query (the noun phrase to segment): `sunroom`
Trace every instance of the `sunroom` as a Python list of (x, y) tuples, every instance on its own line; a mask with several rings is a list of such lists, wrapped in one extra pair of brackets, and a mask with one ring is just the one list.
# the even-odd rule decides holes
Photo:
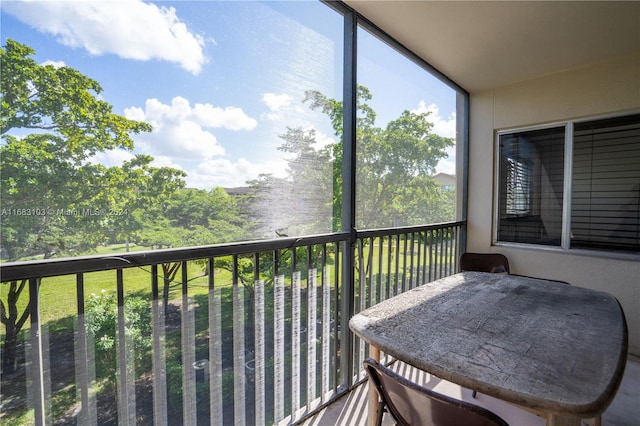
[[(2, 264), (3, 344), (0, 420), (28, 424), (331, 424), (335, 419), (322, 410), (352, 410), (341, 424), (366, 424), (363, 361), (371, 351), (348, 327), (350, 317), (387, 298), (460, 271), (459, 257), (464, 251), (505, 254), (512, 274), (560, 281), (613, 295), (622, 305), (628, 328), (628, 374), (637, 399), (640, 341), (640, 3), (634, 2), (465, 2), (346, 1), (342, 2), (189, 3), (202, 22), (221, 15), (240, 29), (234, 34), (215, 36), (218, 48), (235, 36), (246, 49), (228, 57), (237, 68), (223, 69), (247, 80), (240, 86), (226, 89), (224, 77), (214, 76), (206, 90), (221, 96), (225, 90), (262, 95), (263, 110), (246, 111), (210, 106), (215, 113), (238, 113), (236, 125), (220, 125), (219, 140), (235, 131), (280, 125), (269, 137), (285, 140), (279, 149), (298, 161), (281, 162), (298, 185), (282, 186), (262, 197), (234, 181), (224, 181), (228, 194), (247, 193), (264, 214), (252, 223), (262, 232), (256, 238), (222, 243), (193, 238), (190, 245), (139, 243), (154, 250), (126, 251), (95, 255), (21, 257)], [(157, 111), (192, 111), (178, 90), (168, 90), (152, 102), (120, 105), (132, 118), (170, 125)], [(103, 215), (105, 210), (44, 203), (3, 211), (3, 226), (23, 208), (44, 208), (42, 215), (73, 221)], [(109, 338), (94, 333), (101, 286), (113, 297)], [(260, 70), (275, 87), (263, 88), (240, 63), (261, 56), (271, 66)], [(429, 121), (424, 152), (406, 143), (418, 124), (406, 120), (417, 115)], [(637, 407), (604, 416), (604, 424), (634, 424)], [(5, 17), (26, 22), (18, 8), (3, 7), (3, 40), (16, 37)], [(190, 82), (170, 73), (166, 87), (186, 87)], [(242, 170), (239, 163), (207, 163), (210, 169)], [(255, 189), (275, 188), (272, 181), (254, 176)], [(73, 301), (72, 314), (57, 314), (62, 299)], [(446, 177), (446, 184), (430, 178), (420, 186), (414, 178), (439, 175)], [(610, 144), (611, 134), (624, 132), (626, 143)], [(135, 329), (136, 315), (150, 322), (143, 332)], [(268, 143), (259, 142), (244, 149), (267, 152)], [(214, 176), (194, 167), (193, 176), (201, 180)], [(423, 373), (407, 368), (406, 375), (425, 381)], [(406, 179), (407, 187), (389, 184), (391, 178)], [(91, 59), (99, 69), (101, 57), (96, 48)], [(592, 149), (593, 133), (605, 148)], [(202, 67), (175, 61), (174, 68)], [(392, 197), (382, 197), (386, 187), (395, 189)], [(309, 125), (320, 116), (325, 124)], [(12, 363), (5, 363), (10, 344)], [(429, 162), (413, 161), (422, 154)], [(266, 45), (283, 46), (272, 52)], [(194, 155), (210, 155), (194, 148)]]

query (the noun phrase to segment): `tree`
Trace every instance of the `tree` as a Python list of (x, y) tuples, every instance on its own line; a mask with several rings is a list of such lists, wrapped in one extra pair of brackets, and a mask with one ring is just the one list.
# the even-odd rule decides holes
[[(222, 188), (207, 190), (186, 188), (162, 195), (156, 198), (156, 203), (145, 210), (138, 220), (145, 225), (138, 241), (141, 244), (157, 248), (181, 247), (196, 246), (243, 240), (247, 236), (243, 227), (244, 219), (238, 207), (235, 199), (227, 194)], [(161, 265), (163, 277), (163, 304), (166, 311), (169, 299), (169, 291), (181, 266), (180, 262), (169, 262)]]
[[(356, 226), (358, 229), (434, 223), (453, 219), (455, 204), (452, 191), (445, 190), (431, 178), (439, 161), (447, 156), (445, 149), (453, 145), (454, 140), (432, 133), (433, 124), (429, 120), (429, 113), (416, 113), (406, 110), (384, 127), (376, 127), (376, 113), (370, 105), (372, 94), (365, 86), (357, 87)], [(301, 128), (290, 128), (280, 137), (283, 141), (279, 149), (288, 155), (288, 175), (285, 179), (264, 175), (249, 183), (251, 190), (248, 207), (264, 236), (291, 236), (327, 232), (329, 222), (334, 232), (342, 229), (343, 103), (327, 97), (318, 91), (306, 91), (304, 101), (313, 110), (318, 110), (328, 116), (339, 142), (318, 148), (315, 131)]]
[[(137, 191), (145, 193), (161, 192), (181, 185), (182, 172), (167, 168), (155, 169), (150, 166), (151, 157), (138, 157), (120, 167), (108, 167), (90, 162), (96, 153), (117, 148), (131, 150), (134, 142), (129, 135), (152, 130), (149, 124), (131, 120), (113, 113), (111, 105), (97, 96), (103, 91), (98, 82), (69, 67), (37, 64), (30, 56), (36, 52), (29, 47), (8, 38), (5, 49), (0, 50), (2, 91), (0, 95), (1, 108), (0, 125), (3, 143), (0, 147), (0, 195), (2, 199), (2, 235), (0, 243), (8, 255), (8, 260), (16, 260), (28, 256), (42, 255), (46, 258), (57, 255), (83, 252), (104, 241), (104, 223), (109, 213), (121, 211), (122, 200), (141, 200), (130, 185), (134, 183)], [(9, 133), (18, 129), (34, 132), (21, 138)]]
[(288, 177), (284, 179), (262, 174), (258, 179), (248, 182), (251, 189), (250, 194), (245, 201), (247, 211), (253, 212), (252, 216), (257, 227), (256, 233), (267, 238), (325, 233), (331, 231), (332, 211), (331, 154), (328, 148), (317, 149), (313, 146), (316, 142), (316, 130), (306, 130), (299, 128), (287, 128), (287, 132), (279, 137), (284, 141), (278, 149), (287, 154), (295, 154), (288, 162)]
[[(439, 185), (431, 178), (439, 161), (447, 156), (445, 149), (454, 145), (454, 140), (432, 133), (433, 124), (429, 120), (429, 113), (416, 113), (406, 110), (396, 119), (391, 121), (383, 128), (375, 126), (376, 113), (367, 102), (373, 98), (367, 87), (357, 86), (357, 112), (356, 135), (357, 141), (356, 164), (357, 181), (356, 190), (356, 227), (361, 228), (385, 227), (441, 221), (443, 215), (438, 210), (451, 211), (450, 207), (443, 204), (446, 199)], [(343, 106), (341, 102), (329, 98), (317, 91), (307, 91), (305, 99), (312, 109), (321, 111), (329, 117), (336, 135), (342, 141), (342, 123)], [(334, 230), (340, 229), (339, 222), (342, 198), (342, 142), (337, 142), (332, 147), (334, 191)]]
[[(138, 156), (119, 167), (108, 167), (90, 162), (95, 154), (117, 148), (132, 150), (134, 143), (130, 135), (151, 130), (150, 124), (131, 120), (113, 113), (111, 105), (98, 97), (102, 90), (98, 82), (72, 68), (38, 64), (30, 56), (36, 52), (30, 47), (9, 39), (0, 53), (1, 74), (0, 114), (0, 132), (3, 142), (0, 146), (0, 171), (1, 227), (0, 246), (12, 261), (28, 256), (42, 255), (47, 258), (57, 255), (81, 253), (94, 248), (119, 226), (123, 233), (131, 233), (136, 227), (123, 220), (126, 204), (135, 210), (158, 194), (183, 186), (181, 170), (150, 167), (151, 157)], [(12, 372), (15, 365), (15, 344), (18, 333), (28, 317), (28, 309), (18, 314), (17, 303), (26, 285), (12, 282), (6, 303), (0, 300), (1, 317), (6, 329), (2, 371)], [(33, 132), (23, 137), (16, 136), (16, 130)]]

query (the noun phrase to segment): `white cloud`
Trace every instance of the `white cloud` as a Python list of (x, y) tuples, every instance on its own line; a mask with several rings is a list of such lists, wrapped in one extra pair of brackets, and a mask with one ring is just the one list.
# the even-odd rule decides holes
[(208, 189), (218, 186), (223, 187), (235, 187), (246, 186), (246, 181), (255, 179), (261, 174), (272, 174), (278, 177), (286, 177), (287, 164), (285, 160), (274, 160), (258, 163), (253, 163), (243, 158), (241, 158), (234, 162), (224, 158), (218, 158), (205, 161), (201, 163), (193, 170), (189, 171), (187, 179), (187, 186), (195, 188)]
[(440, 172), (455, 175), (456, 173), (456, 158), (455, 147), (451, 147), (446, 150), (448, 157), (441, 159), (438, 163), (436, 167), (436, 172)]
[(156, 156), (151, 163), (151, 166), (156, 167), (168, 167), (176, 169), (183, 170), (182, 166), (174, 162), (172, 158), (171, 157), (163, 156)]
[[(410, 112), (417, 113), (429, 113), (427, 120), (433, 124), (432, 132), (443, 137), (456, 138), (456, 116), (455, 112), (451, 113), (446, 119), (440, 115), (439, 107), (434, 104), (426, 105), (425, 101), (420, 101), (418, 107)], [(441, 172), (451, 174), (456, 174), (456, 148), (455, 145), (446, 149), (447, 157), (439, 161), (436, 167), (436, 172)]]
[(132, 152), (121, 149), (116, 149), (98, 153), (92, 158), (92, 162), (102, 164), (106, 166), (120, 166), (125, 161), (131, 160), (135, 156)]
[(325, 134), (321, 132), (316, 129), (315, 134), (315, 136), (316, 142), (312, 145), (314, 149), (319, 150), (331, 144), (335, 144), (336, 140), (331, 136)]
[(454, 138), (456, 137), (456, 116), (455, 112), (451, 113), (447, 118), (440, 116), (439, 107), (434, 104), (426, 105), (425, 101), (420, 101), (418, 107), (410, 112), (415, 113), (429, 113), (427, 120), (433, 124), (432, 132), (440, 136)]
[(207, 129), (224, 128), (231, 130), (249, 130), (254, 128), (257, 124), (256, 120), (247, 116), (240, 108), (232, 107), (221, 108), (208, 104), (196, 104), (193, 108), (187, 99), (175, 96), (169, 105), (163, 103), (156, 99), (148, 99), (145, 104), (145, 108), (133, 107), (125, 109), (124, 113), (127, 118), (150, 123), (153, 127), (153, 132), (135, 136), (138, 147), (155, 156), (162, 155), (174, 158), (199, 159), (208, 159), (226, 154), (224, 148), (219, 144), (215, 135)]
[(205, 61), (203, 51), (204, 39), (200, 35), (191, 33), (184, 22), (180, 21), (173, 7), (158, 6), (139, 0), (123, 0), (113, 1), (93, 0), (73, 1), (3, 2), (3, 9), (12, 14), (22, 21), (42, 32), (57, 35), (59, 43), (76, 48), (83, 48), (93, 55), (112, 53), (128, 59), (143, 60), (159, 59), (179, 64), (184, 69), (193, 74), (199, 74)]
[(57, 69), (65, 66), (65, 63), (62, 61), (58, 61), (48, 60), (44, 62), (41, 65), (45, 66), (50, 65)]
[(209, 104), (196, 104), (192, 112), (195, 119), (204, 126), (214, 128), (219, 127), (223, 127), (230, 130), (250, 130), (256, 127), (257, 121), (247, 116), (241, 108), (233, 107), (228, 107), (224, 108), (215, 107)]
[(293, 99), (290, 95), (286, 94), (264, 93), (262, 96), (262, 102), (273, 112), (281, 111), (284, 108), (288, 106), (292, 103)]

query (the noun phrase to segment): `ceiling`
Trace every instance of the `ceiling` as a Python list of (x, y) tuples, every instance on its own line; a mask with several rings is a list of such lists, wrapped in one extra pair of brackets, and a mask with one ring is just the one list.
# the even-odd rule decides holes
[(613, 59), (635, 53), (640, 53), (640, 1), (453, 1), (345, 0), (347, 4), (469, 92), (476, 92)]

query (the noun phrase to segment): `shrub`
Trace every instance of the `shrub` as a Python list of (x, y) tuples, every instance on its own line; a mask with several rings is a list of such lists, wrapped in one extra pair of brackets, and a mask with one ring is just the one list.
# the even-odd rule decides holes
[[(87, 333), (93, 339), (95, 346), (95, 357), (96, 377), (108, 380), (115, 390), (116, 381), (117, 339), (117, 332), (118, 309), (116, 295), (112, 293), (108, 293), (103, 290), (100, 294), (91, 294), (87, 300), (85, 312)], [(125, 298), (124, 303), (125, 338), (132, 351), (127, 354), (132, 354), (134, 359), (127, 359), (127, 366), (136, 365), (136, 378), (150, 371), (151, 363), (151, 357), (149, 353), (151, 348), (151, 311), (149, 303), (143, 297), (130, 295)]]

